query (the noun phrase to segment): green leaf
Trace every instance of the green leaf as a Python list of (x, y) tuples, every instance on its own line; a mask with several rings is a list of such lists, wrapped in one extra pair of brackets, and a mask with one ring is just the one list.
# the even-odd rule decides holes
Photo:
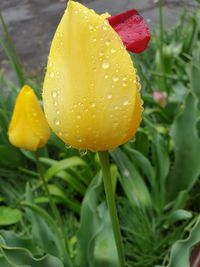
[(57, 186), (53, 184), (49, 184), (48, 187), (51, 194), (61, 199), (63, 202), (64, 203), (72, 210), (78, 214), (80, 213), (80, 206), (79, 202), (78, 202), (75, 200), (71, 200), (68, 198), (63, 190)]
[(132, 159), (132, 161), (134, 161), (135, 166), (139, 169), (141, 173), (145, 175), (147, 177), (148, 181), (152, 188), (154, 187), (156, 181), (155, 178), (155, 174), (152, 166), (151, 163), (141, 152), (131, 148), (127, 148), (127, 150), (129, 153)]
[(38, 246), (45, 252), (60, 258), (61, 260), (70, 266), (71, 261), (68, 254), (67, 254), (64, 237), (63, 236), (56, 222), (45, 210), (34, 204), (33, 200), (33, 196), (30, 189), (29, 184), (27, 184), (26, 191), (26, 201), (21, 203), (22, 206), (26, 208), (26, 213), (27, 211), (28, 218), (31, 222), (32, 226), (32, 234), (34, 243)]
[(159, 181), (161, 186), (164, 186), (169, 170), (170, 163), (169, 158), (169, 154), (167, 146), (165, 140), (162, 135), (157, 132), (156, 129), (152, 128), (151, 128), (152, 136), (153, 137), (152, 144), (152, 154), (155, 167), (157, 180)]
[[(34, 267), (64, 267), (60, 260), (57, 258), (53, 256), (49, 255), (47, 255), (41, 258), (35, 258), (28, 250), (24, 248), (20, 248), (10, 247), (4, 245), (0, 245), (0, 250), (4, 257), (2, 261), (7, 263), (5, 264), (7, 265), (3, 265), (3, 267), (9, 266), (16, 267), (23, 267), (27, 266)], [(0, 257), (0, 263), (1, 261), (2, 257), (1, 259)]]
[(74, 156), (75, 157), (68, 158), (61, 161), (60, 161), (48, 169), (45, 174), (45, 179), (48, 180), (52, 178), (55, 175), (61, 171), (77, 166), (86, 166), (86, 165), (85, 161), (78, 157)]
[[(18, 167), (21, 163), (21, 159), (22, 159), (19, 151), (15, 148), (8, 145), (0, 145), (0, 165), (2, 165), (10, 168), (14, 168)], [(12, 158), (11, 156), (12, 154)]]
[[(71, 174), (65, 171), (60, 171), (55, 174), (56, 178), (57, 177), (68, 183), (72, 188), (83, 195), (84, 195), (85, 191), (86, 191), (86, 187), (77, 179), (78, 178), (71, 175)], [(40, 160), (41, 162), (51, 166), (56, 166), (54, 165), (58, 164), (58, 161), (47, 158), (40, 158)], [(54, 177), (52, 176), (49, 178), (48, 179), (50, 180)]]
[(186, 267), (190, 266), (190, 252), (193, 246), (199, 242), (200, 242), (200, 216), (199, 216), (196, 223), (190, 232), (190, 234), (187, 239), (178, 241), (173, 245), (171, 250), (170, 261), (167, 267)]
[(200, 152), (200, 140), (197, 134), (196, 124), (198, 117), (198, 112), (196, 104), (196, 99), (191, 93), (187, 96), (184, 108), (174, 121), (171, 128), (171, 134), (174, 144), (175, 156), (175, 160), (174, 165), (170, 174), (167, 181), (169, 196), (170, 199), (174, 199), (180, 191), (185, 190), (189, 190), (194, 184), (197, 180), (200, 173)]
[(147, 187), (142, 177), (135, 167), (133, 161), (130, 161), (126, 154), (119, 148), (112, 151), (111, 155), (115, 161), (120, 170), (121, 175), (120, 178), (120, 182), (131, 204), (135, 206), (135, 205), (147, 207), (151, 207), (152, 203), (150, 195)]
[(91, 267), (100, 267), (104, 266), (111, 267), (119, 267), (119, 263), (117, 251), (116, 247), (112, 228), (110, 218), (107, 207), (106, 206), (104, 202), (103, 204), (98, 207), (98, 214), (100, 218), (101, 222), (101, 227), (100, 225), (99, 230), (94, 237), (94, 238), (90, 244), (90, 247), (94, 245), (94, 250), (93, 247), (88, 251), (93, 251), (94, 255), (89, 256)]
[(21, 220), (22, 215), (20, 211), (21, 210), (16, 209), (8, 208), (10, 207), (0, 206), (0, 225), (11, 225), (17, 223)]
[(102, 192), (102, 177), (101, 173), (98, 173), (91, 183), (86, 194), (82, 204), (81, 212), (81, 216), (80, 227), (78, 234), (77, 253), (77, 265), (81, 267), (100, 267), (104, 266), (111, 267), (119, 267), (118, 258), (110, 219), (107, 208), (105, 203), (100, 204), (100, 196)]
[(173, 224), (179, 221), (186, 220), (190, 219), (192, 217), (192, 213), (188, 211), (180, 209), (175, 211), (174, 211), (169, 215), (171, 216), (168, 216), (166, 224), (168, 225), (168, 226)]
[(79, 230), (77, 240), (78, 238), (77, 247), (77, 265), (83, 267), (90, 267), (89, 263), (90, 259), (89, 257), (89, 253), (93, 253), (89, 250), (89, 246), (91, 241), (95, 235), (98, 229), (99, 229), (100, 221), (99, 217), (96, 215), (97, 211), (97, 206), (98, 208), (100, 194), (102, 193), (102, 178), (101, 173), (98, 173), (92, 181), (87, 191), (82, 203), (80, 221), (80, 228)]
[(18, 235), (12, 231), (0, 230), (0, 235), (3, 239), (5, 245), (11, 247), (19, 247), (28, 249), (28, 250), (32, 252), (30, 253), (37, 254), (39, 253), (38, 249), (34, 244), (32, 240), (32, 239), (19, 235)]

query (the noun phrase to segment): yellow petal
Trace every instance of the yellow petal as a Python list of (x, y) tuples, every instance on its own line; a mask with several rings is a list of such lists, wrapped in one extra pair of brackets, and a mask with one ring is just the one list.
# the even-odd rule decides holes
[(70, 1), (67, 9), (58, 27), (52, 42), (49, 57), (43, 91), (44, 107), (48, 122), (53, 130), (65, 143), (70, 145), (75, 148), (84, 148), (95, 151), (112, 149), (127, 141), (135, 132), (140, 122), (141, 108), (139, 93), (137, 93), (137, 88), (136, 73), (132, 61), (121, 40), (117, 34), (103, 17), (88, 9), (82, 5), (76, 2)]
[(39, 147), (44, 146), (48, 140), (50, 135), (50, 130), (44, 115), (38, 101), (36, 96), (31, 88), (27, 86), (24, 86), (17, 97), (15, 106), (12, 118), (9, 127), (8, 134), (10, 142), (15, 146), (29, 150), (34, 151)]

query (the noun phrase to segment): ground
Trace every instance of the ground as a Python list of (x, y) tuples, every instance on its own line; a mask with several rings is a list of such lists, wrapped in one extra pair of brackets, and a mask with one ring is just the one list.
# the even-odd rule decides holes
[[(54, 32), (66, 6), (66, 1), (60, 0), (14, 0), (0, 0), (0, 9), (11, 33), (15, 45), (23, 64), (24, 68), (30, 73), (37, 75), (38, 73), (42, 73), (46, 64), (48, 51)], [(100, 13), (107, 11), (112, 14), (118, 13), (128, 9), (134, 8), (138, 9), (147, 20), (151, 26), (158, 22), (158, 1), (148, 0), (100, 0), (80, 0), (80, 1), (96, 11)], [(181, 9), (185, 6), (188, 8), (195, 6), (195, 1), (179, 1), (165, 1), (165, 27), (172, 26), (176, 23)], [(5, 57), (0, 48), (0, 58), (1, 66), (6, 68), (2, 62)], [(2, 33), (0, 28), (0, 34)]]

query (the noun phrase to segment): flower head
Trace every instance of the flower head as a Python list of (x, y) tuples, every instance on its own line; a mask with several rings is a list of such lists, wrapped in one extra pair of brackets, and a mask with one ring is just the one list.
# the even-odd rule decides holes
[(9, 127), (8, 132), (9, 140), (15, 147), (23, 148), (28, 150), (35, 151), (40, 147), (44, 146), (47, 142), (50, 136), (50, 129), (47, 123), (46, 119), (42, 110), (36, 96), (33, 91), (29, 86), (25, 85), (20, 92), (16, 100), (15, 106)]
[(110, 25), (104, 16), (100, 16), (93, 11), (74, 1), (69, 1), (67, 9), (63, 16), (52, 41), (43, 89), (43, 93), (44, 107), (48, 122), (53, 131), (66, 143), (77, 149), (85, 148), (94, 151), (100, 151), (112, 149), (124, 143), (134, 135), (141, 119), (141, 114), (142, 110), (139, 90), (140, 86), (131, 58), (117, 33)]

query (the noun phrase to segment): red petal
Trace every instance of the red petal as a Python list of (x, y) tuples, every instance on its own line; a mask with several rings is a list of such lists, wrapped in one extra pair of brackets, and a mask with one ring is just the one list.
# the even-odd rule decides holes
[(118, 34), (121, 38), (128, 51), (135, 53), (139, 53), (143, 52), (146, 48), (150, 39), (150, 32), (148, 27), (146, 23), (143, 18), (136, 10), (132, 9), (124, 13), (119, 14), (108, 18), (106, 19), (110, 22), (109, 23)]

